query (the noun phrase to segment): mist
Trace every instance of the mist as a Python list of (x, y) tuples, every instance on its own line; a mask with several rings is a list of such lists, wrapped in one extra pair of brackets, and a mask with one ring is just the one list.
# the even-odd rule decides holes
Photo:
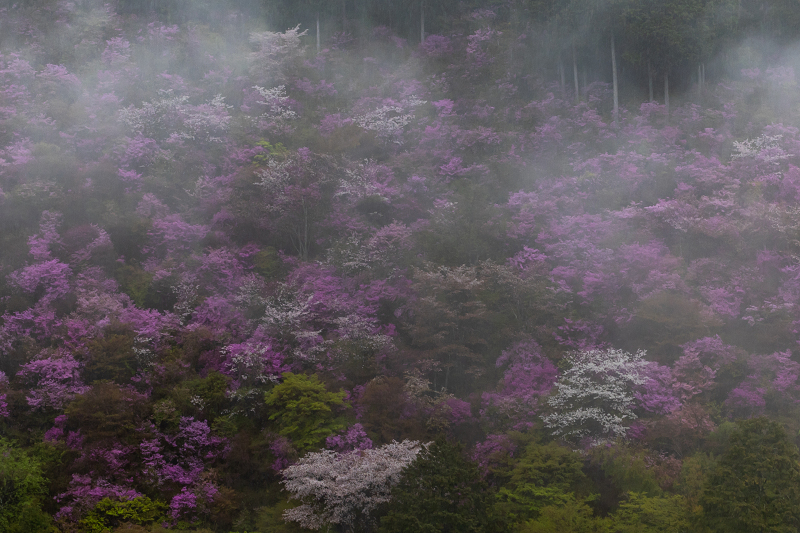
[(122, 532), (435, 531), (786, 531), (800, 528), (800, 261), (800, 92), (800, 9), (793, 0), (390, 2), (380, 0), (260, 1), (33, 0), (0, 2), (0, 531)]

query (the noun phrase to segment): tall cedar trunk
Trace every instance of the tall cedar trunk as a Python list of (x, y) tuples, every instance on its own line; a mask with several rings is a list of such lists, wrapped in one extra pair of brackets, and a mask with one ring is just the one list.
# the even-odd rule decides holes
[(319, 12), (317, 12), (316, 19), (316, 48), (318, 55), (320, 51), (320, 29)]
[(649, 97), (649, 101), (652, 103), (654, 100), (653, 77), (653, 74), (649, 58), (648, 60), (648, 75)]
[(698, 91), (701, 95), (702, 91), (702, 79), (701, 66), (702, 65), (698, 64), (697, 77), (697, 81)]
[(670, 111), (669, 96), (669, 88), (668, 73), (665, 73), (664, 80), (664, 99), (665, 103), (666, 111), (667, 122), (669, 122)]
[(701, 71), (702, 85), (705, 90), (706, 83), (705, 70), (705, 64), (703, 63), (701, 63)]
[(347, 30), (346, 6), (346, 0), (342, 0), (342, 5), (341, 3), (342, 11), (342, 30), (343, 32)]
[(618, 91), (617, 63), (616, 60), (615, 45), (614, 36), (612, 32), (611, 39), (612, 72), (613, 92), (613, 121), (616, 126), (618, 124), (619, 114)]
[(576, 105), (580, 103), (580, 96), (578, 78), (578, 71), (576, 55), (575, 46), (574, 40), (573, 39), (572, 46), (573, 73), (574, 81), (575, 95)]
[(420, 7), (420, 43), (424, 42), (425, 38), (425, 16), (424, 12), (425, 4), (422, 0)]
[(558, 67), (560, 78), (560, 83), (562, 95), (563, 97), (566, 93), (565, 84), (565, 71), (563, 61), (559, 53)]

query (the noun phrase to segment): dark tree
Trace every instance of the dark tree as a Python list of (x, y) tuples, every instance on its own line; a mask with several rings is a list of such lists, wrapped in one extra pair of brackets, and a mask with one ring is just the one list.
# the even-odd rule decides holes
[(383, 517), (379, 531), (383, 533), (398, 533), (412, 531), (423, 533), (454, 532), (462, 533), (500, 531), (491, 515), (488, 487), (481, 479), (476, 465), (463, 457), (461, 446), (450, 444), (443, 440), (437, 440), (409, 466), (399, 484), (392, 491), (393, 499), (387, 515)]
[(798, 450), (779, 423), (763, 418), (756, 418), (740, 422), (739, 427), (731, 436), (728, 449), (721, 457), (711, 473), (700, 503), (704, 511), (703, 521), (712, 531), (741, 532), (796, 532), (800, 526), (800, 470)]

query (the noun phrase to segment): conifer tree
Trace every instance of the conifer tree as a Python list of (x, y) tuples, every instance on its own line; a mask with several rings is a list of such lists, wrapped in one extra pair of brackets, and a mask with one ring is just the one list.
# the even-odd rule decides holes
[(703, 522), (710, 530), (731, 532), (784, 532), (797, 531), (800, 524), (800, 455), (780, 424), (762, 417), (739, 422), (739, 428), (731, 435), (729, 446), (712, 471), (700, 502), (703, 509)]
[(489, 532), (497, 530), (490, 513), (487, 485), (481, 479), (476, 465), (463, 457), (461, 446), (450, 444), (443, 440), (438, 440), (426, 450), (420, 453), (417, 458), (408, 468), (399, 484), (392, 491), (393, 500), (387, 515), (383, 517), (379, 531), (383, 533), (396, 533), (412, 531), (423, 533), (448, 532), (470, 533)]

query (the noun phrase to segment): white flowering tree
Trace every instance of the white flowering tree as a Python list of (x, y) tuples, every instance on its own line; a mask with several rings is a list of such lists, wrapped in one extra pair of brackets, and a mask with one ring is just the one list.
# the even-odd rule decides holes
[(273, 84), (283, 83), (287, 78), (288, 70), (302, 58), (304, 48), (300, 38), (307, 34), (307, 31), (299, 32), (299, 25), (282, 33), (268, 31), (251, 33), (249, 39), (255, 50), (248, 57), (250, 65), (250, 74), (254, 79), (267, 81)]
[(547, 400), (553, 412), (543, 417), (544, 423), (554, 434), (567, 440), (576, 441), (588, 439), (590, 444), (597, 444), (604, 441), (624, 436), (627, 429), (624, 422), (637, 418), (632, 409), (635, 399), (636, 387), (646, 383), (645, 368), (647, 363), (644, 359), (645, 352), (640, 350), (634, 354), (615, 349), (577, 351), (569, 356), (569, 369), (564, 372), (556, 383), (556, 393)]
[(224, 103), (224, 98), (220, 95), (205, 103), (198, 105), (189, 104), (189, 96), (183, 95), (177, 97), (168, 92), (164, 98), (144, 103), (139, 107), (129, 106), (118, 111), (118, 119), (135, 134), (161, 141), (173, 138), (218, 143), (222, 141), (229, 128), (231, 117), (228, 111), (233, 107)]
[(417, 108), (427, 102), (412, 95), (408, 98), (398, 101), (390, 99), (385, 100), (383, 105), (371, 111), (355, 117), (355, 122), (364, 129), (376, 132), (377, 136), (397, 144), (402, 144), (401, 137), (404, 127), (411, 123)]
[(394, 442), (377, 448), (343, 453), (327, 450), (307, 454), (298, 463), (283, 470), (283, 483), (292, 498), (304, 502), (299, 506), (284, 512), (284, 520), (298, 522), (302, 527), (316, 530), (330, 524), (336, 524), (348, 530), (369, 524), (375, 520), (370, 514), (380, 505), (389, 501), (391, 489), (400, 480), (402, 472), (425, 446), (417, 441), (406, 440), (400, 443)]

